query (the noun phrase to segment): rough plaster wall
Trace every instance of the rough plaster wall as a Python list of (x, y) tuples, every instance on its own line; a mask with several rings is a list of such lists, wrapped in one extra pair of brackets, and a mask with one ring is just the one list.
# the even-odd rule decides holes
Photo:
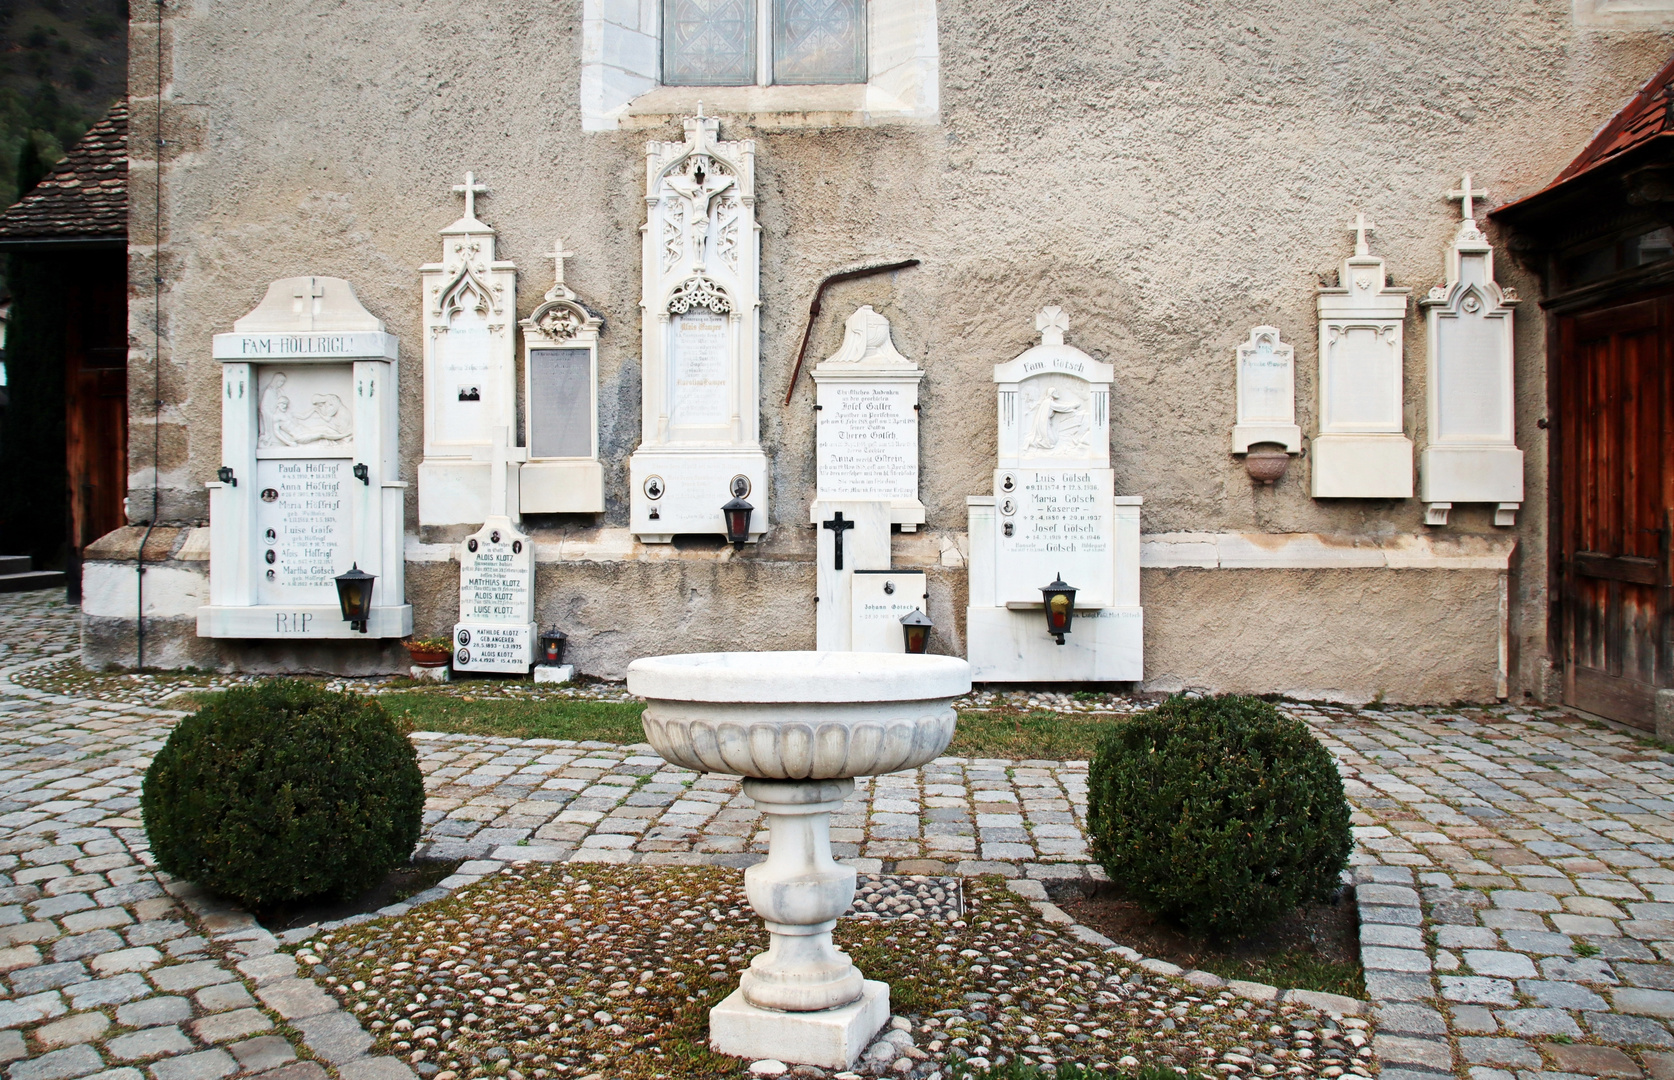
[[(1255, 323), (1275, 323), (1296, 346), (1298, 422), (1314, 430), (1315, 289), (1351, 249), (1346, 224), (1360, 210), (1379, 223), (1373, 246), (1415, 296), (1439, 280), (1458, 214), (1442, 196), (1468, 168), (1498, 203), (1544, 185), (1668, 53), (1668, 36), (1577, 32), (1567, 4), (1532, 0), (1227, 4), (1083, 1), (946, 0), (940, 5), (943, 123), (933, 127), (760, 132), (724, 117), (722, 137), (758, 139), (758, 211), (763, 229), (762, 437), (772, 458), (775, 532), (750, 560), (812, 556), (806, 509), (813, 482), (812, 387), (805, 374), (790, 408), (780, 408), (813, 286), (831, 269), (915, 255), (923, 267), (833, 289), (813, 335), (809, 364), (836, 350), (845, 315), (868, 302), (893, 319), (898, 347), (924, 366), (921, 492), (932, 529), (963, 530), (966, 495), (988, 490), (995, 448), (990, 367), (1031, 345), (1037, 308), (1060, 303), (1072, 318), (1070, 341), (1116, 366), (1112, 430), (1118, 491), (1145, 496), (1145, 531), (1236, 530), (1384, 535), (1422, 530), (1418, 502), (1317, 502), (1308, 497), (1305, 458), (1273, 490), (1254, 489), (1229, 451), (1234, 347)], [(578, 115), (580, 3), (402, 0), (362, 6), (314, 0), (189, 0), (168, 14), (168, 99), (164, 326), (181, 377), (166, 380), (165, 484), (179, 483), (165, 516), (200, 519), (219, 454), (219, 374), (208, 341), (256, 303), (270, 279), (303, 273), (342, 276), (402, 340), (402, 478), (411, 481), (420, 449), (419, 264), (437, 257), (439, 230), (460, 212), (449, 187), (471, 168), (493, 188), (480, 213), (499, 230), (501, 256), (521, 265), (519, 314), (532, 309), (551, 278), (541, 254), (559, 234), (574, 252), (567, 279), (608, 321), (601, 350), (600, 411), (610, 525), (626, 523), (625, 460), (639, 438), (639, 255), (645, 137), (680, 137), (676, 123), (659, 132), (581, 133)], [(1518, 441), (1529, 457), (1513, 624), (1525, 668), (1544, 650), (1545, 544), (1544, 325), (1535, 304), (1519, 308)], [(1415, 311), (1407, 329), (1407, 431), (1424, 445), (1424, 325)], [(754, 594), (726, 578), (715, 626), (752, 621)], [(134, 384), (148, 386), (149, 304), (136, 304)], [(147, 172), (140, 139), (135, 160), (135, 244), (146, 243)], [(150, 28), (134, 26), (135, 96), (150, 92)], [(661, 563), (637, 572), (665, 596), (690, 572)], [(1458, 508), (1452, 530), (1492, 532), (1485, 510)], [(1537, 284), (1502, 256), (1500, 278), (1532, 298)], [(535, 522), (537, 533), (590, 531), (591, 518)], [(149, 300), (149, 260), (135, 257), (136, 295)], [(1226, 614), (1229, 602), (1210, 586), (1194, 601)], [(136, 475), (149, 463), (150, 439), (132, 439)], [(1169, 619), (1161, 592), (1144, 596), (1150, 619)], [(1424, 628), (1428, 610), (1393, 615)]]
[[(1493, 700), (1497, 687), (1500, 575), (1491, 571), (1432, 573), (1420, 571), (1328, 570), (1279, 571), (1170, 569), (1144, 571), (1142, 586), (1147, 591), (1144, 640), (1147, 687), (1157, 689), (1200, 688), (1214, 692), (1281, 693), (1300, 698), (1363, 702), (1383, 698), (1393, 703), (1422, 704)], [(1353, 673), (1353, 683), (1343, 683), (1344, 673)]]

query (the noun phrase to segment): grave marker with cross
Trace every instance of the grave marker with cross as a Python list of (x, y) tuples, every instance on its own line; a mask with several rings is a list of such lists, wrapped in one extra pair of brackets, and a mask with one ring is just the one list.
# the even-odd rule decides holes
[(461, 193), (465, 196), (465, 218), (475, 220), (475, 196), (479, 194), (486, 194), (489, 190), (487, 186), (479, 183), (475, 180), (474, 172), (468, 171), (464, 183), (452, 186), (452, 192)]
[(1463, 176), (1461, 187), (1449, 191), (1448, 196), (1449, 200), (1456, 200), (1461, 203), (1462, 221), (1474, 224), (1475, 216), (1474, 199), (1486, 199), (1489, 193), (1486, 189), (1473, 188), (1471, 174), (1467, 171)]
[(841, 500), (817, 500), (813, 506), (818, 524), (817, 562), (816, 647), (822, 650), (845, 651), (851, 649), (852, 633), (853, 580), (855, 572), (891, 569), (891, 503), (887, 500)]
[(293, 310), (301, 317), (305, 329), (311, 331), (314, 327), (313, 320), (320, 312), (325, 291), (323, 286), (315, 276), (297, 280), (299, 283), (293, 295), (296, 300)]

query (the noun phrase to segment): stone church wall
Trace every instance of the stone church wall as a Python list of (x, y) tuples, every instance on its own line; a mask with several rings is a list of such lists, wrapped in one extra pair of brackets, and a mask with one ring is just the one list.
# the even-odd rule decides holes
[[(401, 478), (412, 484), (421, 444), (420, 267), (460, 207), (450, 189), (469, 168), (491, 189), (477, 206), (520, 271), (519, 317), (539, 303), (555, 235), (574, 253), (565, 278), (602, 316), (599, 401), (607, 512), (525, 520), (537, 546), (537, 621), (569, 631), (582, 671), (615, 676), (632, 656), (678, 649), (812, 647), (814, 391), (805, 371), (783, 407), (810, 298), (823, 275), (852, 265), (917, 257), (920, 267), (832, 288), (814, 325), (805, 368), (836, 351), (844, 318), (864, 303), (890, 317), (899, 351), (923, 368), (920, 493), (929, 515), (923, 532), (896, 536), (896, 564), (930, 567), (936, 651), (962, 651), (966, 496), (988, 491), (995, 452), (991, 369), (1033, 342), (1035, 311), (1055, 303), (1070, 316), (1069, 342), (1114, 366), (1111, 455), (1118, 493), (1144, 496), (1142, 532), (1212, 546), (1229, 534), (1273, 537), (1288, 553), (1259, 566), (1185, 565), (1150, 543), (1143, 578), (1147, 683), (1419, 702), (1540, 693), (1547, 637), (1545, 323), (1534, 302), (1517, 309), (1517, 443), (1526, 453), (1527, 496), (1514, 529), (1495, 528), (1490, 507), (1457, 507), (1445, 529), (1426, 529), (1418, 500), (1313, 500), (1305, 453), (1274, 488), (1255, 487), (1230, 452), (1234, 350), (1257, 324), (1277, 325), (1295, 347), (1297, 423), (1316, 431), (1315, 293), (1353, 249), (1348, 225), (1360, 211), (1377, 223), (1371, 246), (1415, 296), (1439, 281), (1459, 210), (1445, 195), (1469, 169), (1495, 206), (1544, 186), (1669, 52), (1668, 35), (1577, 28), (1568, 4), (1517, 0), (1423, 4), (1277, 2), (1257, 10), (1075, 0), (1049, 5), (962, 0), (939, 3), (940, 122), (828, 127), (817, 116), (720, 114), (723, 138), (755, 138), (762, 253), (762, 435), (771, 465), (773, 528), (759, 546), (650, 548), (627, 537), (626, 459), (639, 441), (640, 255), (645, 139), (679, 138), (678, 119), (636, 118), (640, 130), (582, 130), (583, 2), (337, 4), (298, 0), (165, 7), (160, 200), (157, 196), (156, 8), (136, 5), (132, 33), (130, 521), (174, 524), (202, 527), (220, 455), (220, 371), (208, 347), (281, 276), (342, 276), (401, 343)], [(276, 647), (196, 640), (186, 615), (207, 565), (182, 531), (153, 586), (176, 597), (149, 630), (157, 663), (280, 668), (297, 662), (368, 670), (400, 662), (393, 645), (300, 657)], [(87, 658), (93, 665), (132, 663), (132, 567), (139, 539), (130, 528), (89, 556)], [(457, 606), (456, 535), (418, 527), (413, 487), (407, 488), (407, 586), (418, 633), (446, 632)], [(1441, 545), (1480, 538), (1481, 553), (1406, 564), (1318, 566), (1308, 547), (1396, 547), (1429, 536)], [(1425, 446), (1424, 327), (1415, 304), (1406, 327), (1405, 431)], [(1501, 249), (1499, 280), (1534, 299), (1538, 284)], [(161, 470), (153, 483), (154, 414)]]

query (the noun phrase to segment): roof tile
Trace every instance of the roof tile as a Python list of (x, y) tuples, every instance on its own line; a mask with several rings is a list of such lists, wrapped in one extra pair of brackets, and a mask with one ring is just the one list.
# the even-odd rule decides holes
[(0, 213), (0, 240), (76, 237), (123, 237), (127, 230), (128, 103), (124, 100), (115, 103), (105, 117), (91, 128), (22, 200)]

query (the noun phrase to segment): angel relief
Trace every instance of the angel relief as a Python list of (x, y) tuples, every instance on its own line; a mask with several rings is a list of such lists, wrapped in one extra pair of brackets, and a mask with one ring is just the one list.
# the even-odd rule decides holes
[(1024, 449), (1061, 454), (1078, 453), (1088, 449), (1092, 425), (1086, 402), (1071, 390), (1060, 386), (1052, 386), (1044, 389), (1036, 399), (1025, 398), (1028, 415), (1028, 425), (1023, 445)]

